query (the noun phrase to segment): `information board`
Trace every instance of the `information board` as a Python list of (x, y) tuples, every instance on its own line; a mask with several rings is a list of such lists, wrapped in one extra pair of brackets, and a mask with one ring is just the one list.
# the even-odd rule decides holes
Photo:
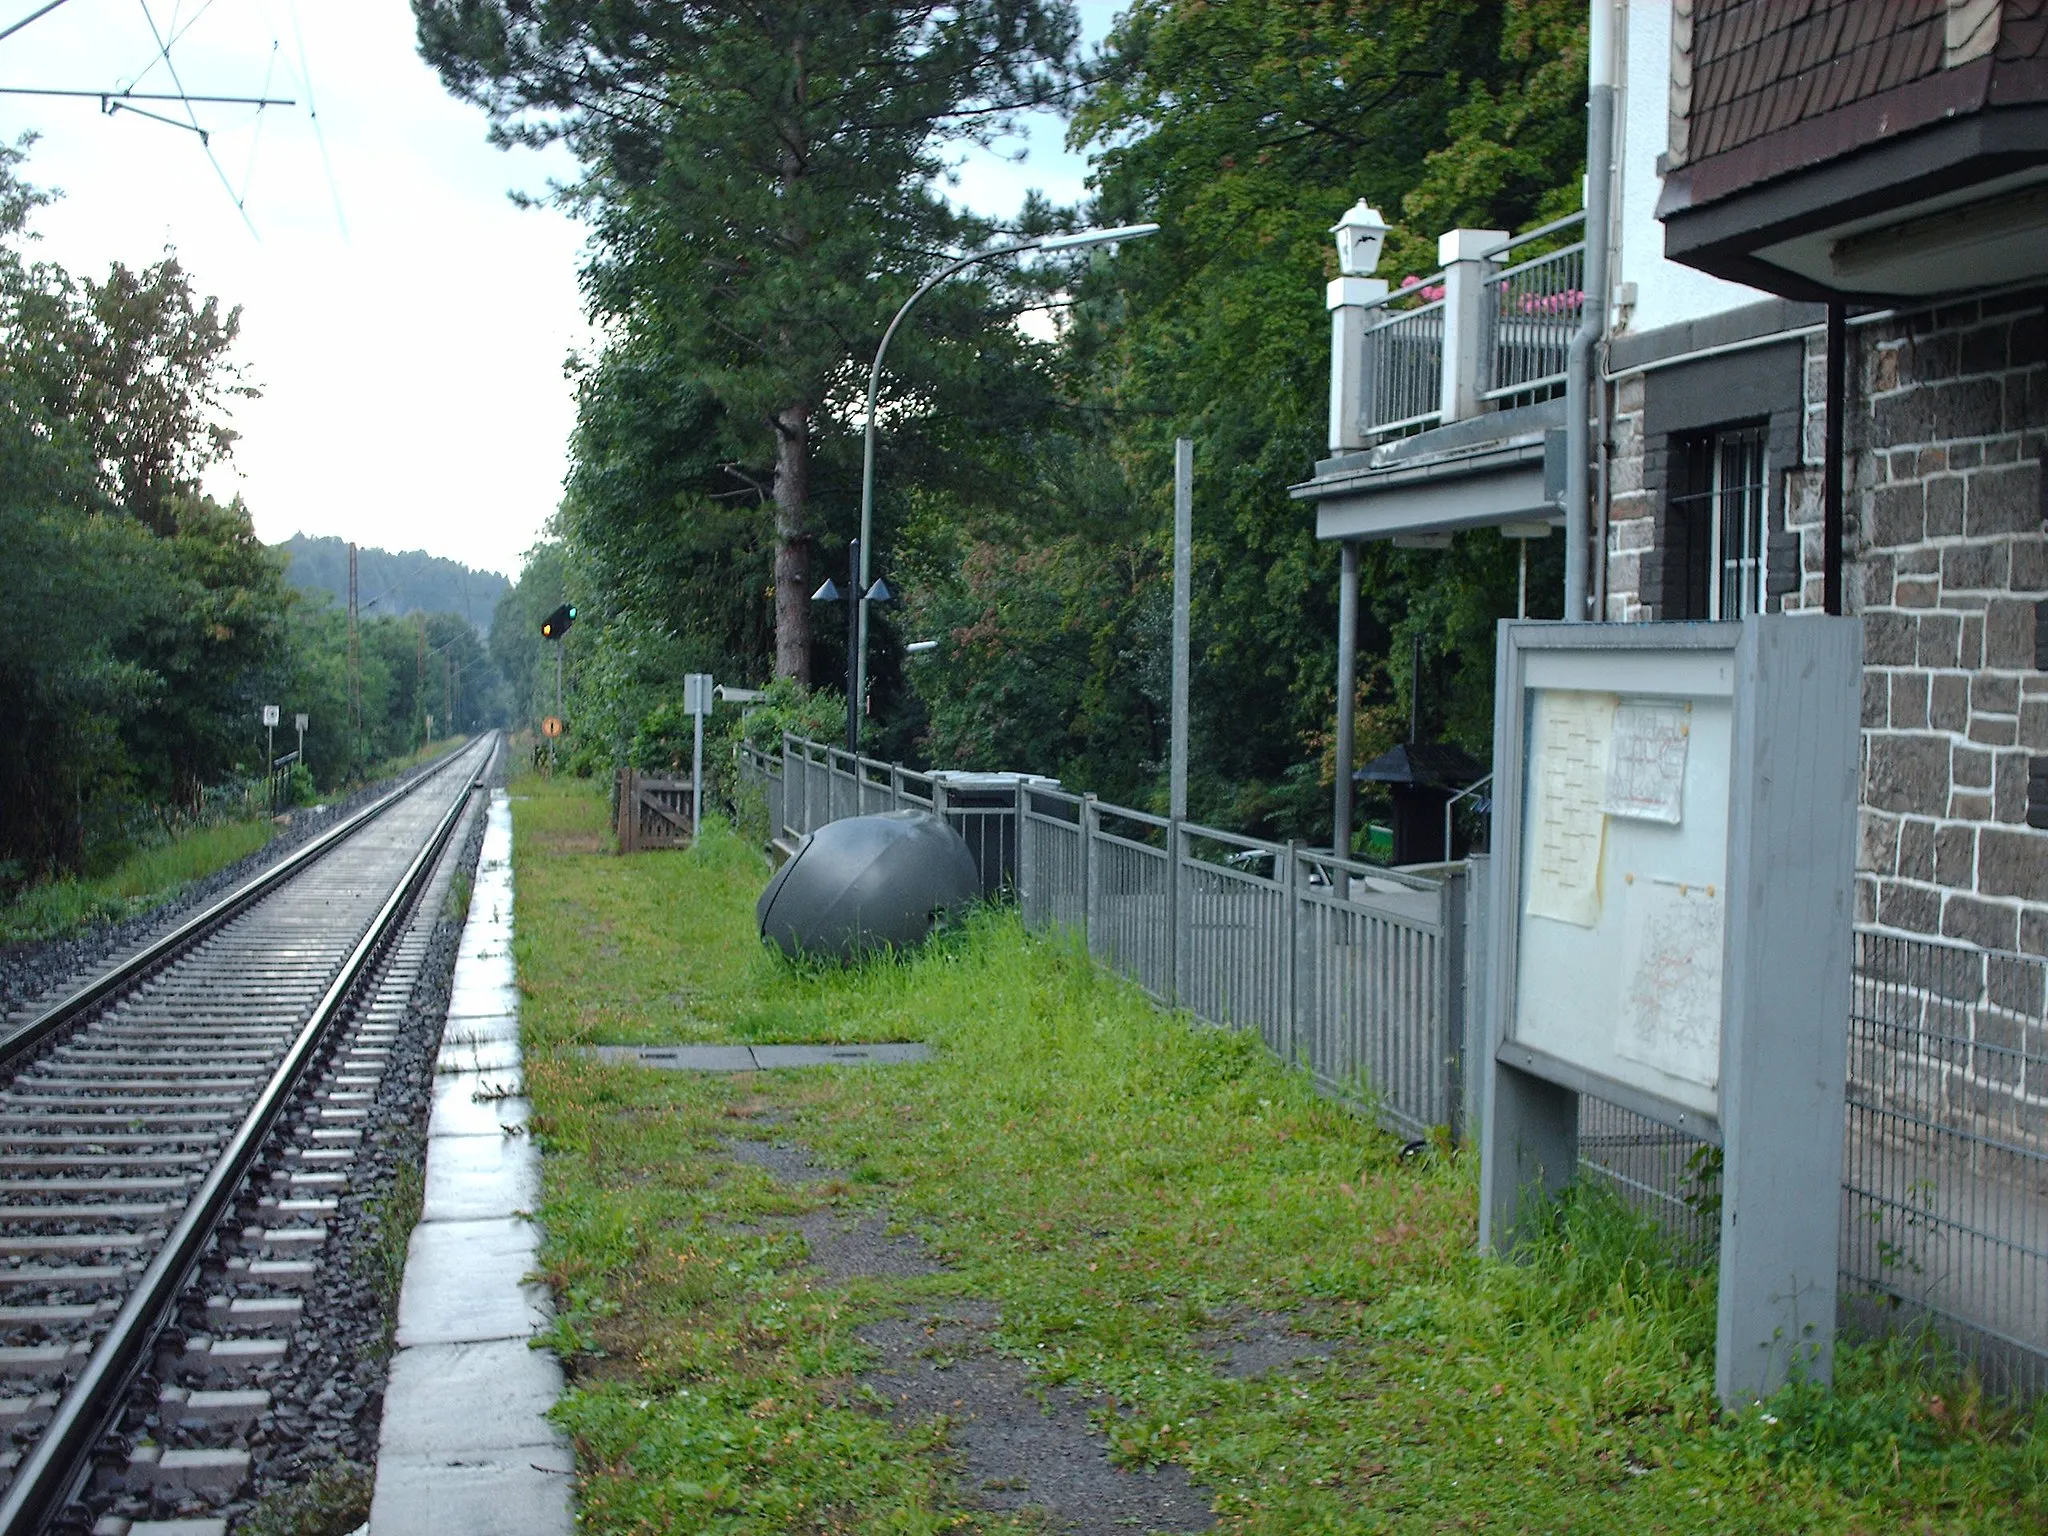
[(1527, 666), (1516, 990), (1510, 1039), (1710, 1117), (1717, 1115), (1732, 718), (1732, 663), (1725, 654), (1674, 657), (1567, 651), (1530, 657)]
[(1792, 1378), (1827, 1381), (1839, 1275), (1837, 1236), (1850, 987), (1862, 635), (1855, 619), (1772, 615), (1728, 623), (1583, 624), (1503, 622), (1497, 651), (1494, 830), (1481, 1060), (1480, 1246), (1507, 1252), (1525, 1231), (1525, 1211), (1579, 1177), (1581, 1099), (1604, 1099), (1672, 1129), (1643, 1131), (1643, 1144), (1685, 1149), (1689, 1137), (1720, 1145), (1716, 1392), (1731, 1407), (1758, 1401)]

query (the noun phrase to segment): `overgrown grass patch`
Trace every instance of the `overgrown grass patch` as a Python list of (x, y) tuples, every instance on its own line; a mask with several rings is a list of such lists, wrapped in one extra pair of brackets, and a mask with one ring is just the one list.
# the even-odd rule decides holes
[[(562, 1305), (556, 1336), (576, 1383), (557, 1413), (577, 1439), (584, 1524), (595, 1532), (1008, 1531), (1030, 1523), (985, 1512), (925, 1454), (945, 1426), (897, 1427), (863, 1393), (861, 1323), (947, 1296), (978, 1297), (1001, 1309), (995, 1341), (1042, 1386), (1084, 1393), (1116, 1460), (1181, 1463), (1205, 1489), (1225, 1531), (2010, 1532), (2048, 1527), (2048, 1419), (1990, 1405), (1953, 1370), (1900, 1346), (1845, 1350), (1837, 1393), (1791, 1392), (1759, 1412), (1724, 1421), (1712, 1402), (1713, 1287), (1621, 1206), (1590, 1195), (1562, 1206), (1524, 1263), (1473, 1256), (1474, 1177), (1460, 1155), (1415, 1157), (1275, 1063), (1254, 1040), (1167, 1016), (1063, 942), (1027, 935), (1009, 914), (988, 912), (917, 956), (844, 971), (783, 966), (757, 944), (752, 912), (767, 866), (730, 834), (711, 832), (695, 851), (620, 859), (603, 852), (604, 801), (589, 785), (525, 778), (513, 784), (519, 961), (536, 1131), (545, 1150), (545, 1271)], [(701, 1076), (598, 1065), (574, 1050), (583, 1043), (922, 1039), (936, 1052), (925, 1066)], [(780, 1220), (820, 1209), (880, 1211), (917, 1232), (947, 1268), (934, 1276), (829, 1282), (804, 1266), (803, 1239)], [(1221, 1370), (1216, 1331), (1243, 1317), (1270, 1317), (1327, 1342), (1329, 1359), (1246, 1380)], [(790, 1186), (728, 1156), (727, 1139), (793, 1137), (843, 1177)]]
[(138, 915), (176, 897), (188, 884), (210, 876), (267, 846), (279, 828), (266, 818), (189, 829), (159, 845), (132, 853), (105, 875), (90, 879), (64, 878), (31, 887), (0, 909), (0, 943), (36, 942), (72, 934), (92, 925)]

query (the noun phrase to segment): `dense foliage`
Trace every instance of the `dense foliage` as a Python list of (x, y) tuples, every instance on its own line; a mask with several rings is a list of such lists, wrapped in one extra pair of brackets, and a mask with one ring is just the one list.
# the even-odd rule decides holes
[[(1074, 61), (1063, 6), (858, 7), (787, 0), (761, 5), (415, 0), (424, 51), (457, 91), (489, 106), (504, 137), (564, 137), (586, 173), (570, 196), (596, 230), (586, 287), (609, 340), (584, 373), (572, 474), (542, 586), (574, 595), (587, 618), (566, 647), (574, 728), (589, 765), (623, 760), (690, 669), (756, 684), (773, 670), (838, 687), (843, 608), (821, 605), (800, 666), (788, 647), (803, 589), (846, 572), (838, 541), (853, 532), (863, 371), (890, 313), (943, 249), (1008, 237), (948, 209), (935, 188), (936, 155), (955, 128), (1058, 90), (1096, 173), (1089, 207), (1026, 207), (1020, 228), (1158, 221), (1162, 235), (1056, 267), (990, 262), (936, 289), (891, 345), (883, 396), (876, 553), (900, 601), (879, 614), (864, 744), (883, 755), (970, 767), (1034, 769), (1127, 802), (1162, 800), (1167, 731), (1171, 447), (1178, 435), (1197, 445), (1193, 809), (1204, 818), (1274, 835), (1327, 836), (1335, 666), (1335, 550), (1314, 540), (1312, 513), (1287, 493), (1324, 453), (1331, 223), (1362, 196), (1394, 217), (1383, 274), (1430, 271), (1437, 232), (1457, 224), (1520, 229), (1577, 206), (1582, 155), (1584, 7), (1559, 0), (1137, 0), (1093, 60)], [(1492, 624), (1515, 607), (1517, 547), (1485, 531), (1438, 552), (1367, 546), (1359, 753), (1372, 755), (1404, 735), (1414, 686), (1425, 731), (1484, 752), (1490, 727)], [(946, 16), (988, 31), (991, 77), (962, 75), (939, 50), (911, 83), (899, 50)], [(1533, 550), (1532, 612), (1555, 611), (1562, 555), (1554, 539)], [(806, 515), (788, 519), (792, 432), (783, 404), (801, 401)], [(1033, 342), (1011, 322), (1036, 304), (1053, 310), (1056, 340)], [(809, 75), (795, 61), (829, 38), (832, 63)], [(822, 545), (809, 570), (791, 564), (806, 537)], [(939, 641), (936, 653), (905, 660), (909, 639)]]
[[(248, 808), (241, 785), (267, 781), (261, 705), (276, 702), (285, 712), (276, 750), (294, 748), (293, 714), (312, 715), (307, 751), (315, 787), (333, 787), (364, 763), (417, 748), (429, 708), (445, 714), (453, 656), (458, 725), (476, 726), (503, 712), (501, 691), (477, 635), (458, 617), (371, 620), (362, 631), (363, 730), (349, 738), (346, 623), (339, 611), (294, 595), (281, 556), (258, 542), (246, 507), (207, 496), (201, 478), (232, 450), (231, 406), (252, 393), (232, 358), (240, 312), (196, 293), (174, 254), (138, 271), (116, 264), (102, 282), (29, 258), (25, 223), (44, 197), (20, 177), (24, 149), (0, 146), (0, 560), (10, 580), (0, 628), (0, 896), (49, 873), (102, 870), (182, 823)], [(421, 661), (423, 634), (434, 671)]]

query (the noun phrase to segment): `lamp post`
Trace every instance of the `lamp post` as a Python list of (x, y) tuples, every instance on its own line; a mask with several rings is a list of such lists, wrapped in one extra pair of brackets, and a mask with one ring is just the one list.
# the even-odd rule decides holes
[[(893, 595), (882, 580), (877, 578), (863, 590), (853, 589), (843, 593), (829, 576), (812, 595), (812, 600), (818, 602), (845, 600), (847, 604), (847, 703), (846, 748), (849, 754), (858, 755), (858, 730), (861, 696), (857, 683), (856, 650), (860, 628), (864, 625), (867, 603), (892, 601)], [(850, 543), (848, 563), (850, 585), (855, 579), (855, 574), (864, 568), (863, 541), (856, 539)]]
[(857, 568), (853, 578), (857, 599), (850, 597), (849, 629), (853, 653), (849, 669), (849, 750), (854, 746), (851, 735), (858, 705), (866, 687), (867, 612), (873, 500), (877, 409), (880, 371), (891, 339), (908, 313), (927, 292), (967, 267), (983, 261), (1032, 252), (1056, 252), (1145, 237), (1158, 232), (1158, 223), (1146, 223), (1034, 238), (957, 258), (922, 283), (895, 313), (878, 346), (870, 371), (864, 437), (862, 491)]

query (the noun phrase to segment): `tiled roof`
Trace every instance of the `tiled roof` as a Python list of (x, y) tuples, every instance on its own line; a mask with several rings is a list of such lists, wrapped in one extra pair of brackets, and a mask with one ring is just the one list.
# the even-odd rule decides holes
[[(1694, 0), (1688, 159), (1703, 159), (1943, 70), (1948, 6), (1943, 0)], [(2012, 27), (2011, 11), (2040, 11), (2042, 0), (2008, 4), (2007, 29)], [(2014, 41), (2009, 29), (2001, 44)]]

